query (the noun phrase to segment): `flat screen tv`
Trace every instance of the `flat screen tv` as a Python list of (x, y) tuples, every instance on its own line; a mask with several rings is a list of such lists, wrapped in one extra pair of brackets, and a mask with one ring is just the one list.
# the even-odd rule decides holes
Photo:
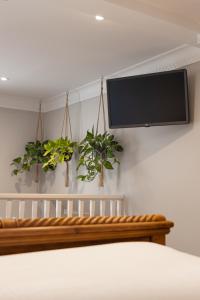
[(155, 73), (107, 80), (108, 111), (109, 117), (109, 127), (112, 128), (135, 127), (146, 127), (160, 125), (185, 124), (189, 122), (189, 102), (188, 95), (187, 72), (184, 68), (179, 70)]

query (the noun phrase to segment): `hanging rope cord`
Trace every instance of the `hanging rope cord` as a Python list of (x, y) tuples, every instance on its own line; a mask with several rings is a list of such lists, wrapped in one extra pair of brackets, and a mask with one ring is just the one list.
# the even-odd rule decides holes
[[(35, 140), (38, 141), (42, 142), (44, 137), (44, 131), (43, 122), (42, 107), (42, 103), (40, 100), (39, 108), (37, 124), (36, 131), (36, 136)], [(39, 163), (37, 163), (35, 167), (35, 181), (37, 184), (37, 193), (39, 193), (40, 189), (39, 183), (40, 181), (40, 174)]]
[(99, 103), (98, 111), (97, 124), (96, 131), (96, 135), (98, 134), (99, 128), (100, 118), (101, 110), (102, 108), (103, 118), (103, 128), (105, 133), (106, 129), (106, 120), (105, 111), (104, 100), (104, 96), (103, 91), (104, 93), (103, 86), (104, 79), (102, 76), (101, 81), (101, 89)]
[(39, 141), (43, 141), (44, 135), (43, 119), (42, 112), (42, 104), (40, 101), (39, 107), (38, 118), (36, 130), (36, 142), (37, 140)]
[[(69, 110), (69, 94), (70, 93), (66, 92), (66, 103), (64, 113), (63, 123), (62, 124), (61, 137), (65, 138), (69, 136), (70, 139), (72, 140), (72, 131), (71, 120)], [(69, 132), (69, 135), (68, 134)]]
[[(72, 140), (72, 131), (71, 120), (69, 110), (69, 94), (70, 93), (66, 92), (66, 103), (64, 112), (64, 116), (62, 125), (61, 134), (61, 138), (70, 138), (68, 139)], [(68, 160), (66, 163), (65, 184), (65, 186), (68, 187), (69, 185), (69, 171)]]

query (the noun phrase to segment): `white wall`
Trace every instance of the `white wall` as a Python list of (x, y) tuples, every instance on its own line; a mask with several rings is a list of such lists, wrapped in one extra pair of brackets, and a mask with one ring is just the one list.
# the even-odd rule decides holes
[(0, 108), (0, 170), (0, 193), (21, 192), (35, 192), (36, 188), (35, 184), (32, 179), (33, 179), (32, 173), (27, 176), (22, 175), (21, 177), (11, 176), (11, 172), (13, 168), (9, 165), (15, 157), (19, 156), (24, 153), (24, 147), (27, 142), (35, 139), (35, 131), (37, 118), (37, 114), (33, 112), (23, 111), (11, 109)]
[[(199, 212), (200, 210), (200, 141), (200, 63), (188, 66), (190, 89), (192, 123), (188, 125), (166, 126), (160, 127), (111, 130), (121, 142), (124, 147), (124, 152), (121, 156), (121, 167), (114, 172), (107, 172), (105, 187), (99, 190), (97, 182), (87, 183), (79, 183), (75, 180), (76, 172), (73, 164), (71, 178), (72, 183), (69, 189), (64, 187), (64, 167), (60, 167), (57, 171), (56, 175), (47, 175), (46, 182), (43, 187), (43, 191), (52, 193), (56, 192), (89, 193), (123, 193), (128, 201), (129, 207), (129, 213), (139, 214), (150, 213), (162, 213), (175, 222), (175, 227), (168, 239), (169, 244), (181, 250), (200, 255), (200, 242), (198, 239), (200, 224)], [(75, 104), (70, 107), (73, 124), (74, 137), (78, 139), (82, 138), (88, 128), (90, 128), (95, 124), (97, 116), (97, 99), (93, 99), (77, 104)], [(61, 122), (63, 115), (63, 109), (44, 114), (47, 128), (46, 132), (48, 137), (55, 137), (60, 134)]]

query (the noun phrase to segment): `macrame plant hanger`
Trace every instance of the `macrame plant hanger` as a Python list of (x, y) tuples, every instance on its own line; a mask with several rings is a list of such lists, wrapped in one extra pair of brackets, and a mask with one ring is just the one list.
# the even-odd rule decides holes
[[(104, 79), (102, 76), (101, 81), (101, 88), (99, 102), (98, 113), (97, 122), (96, 131), (96, 135), (98, 135), (99, 131), (99, 127), (101, 111), (102, 109), (103, 117), (103, 126), (104, 134), (106, 131), (106, 118), (105, 113), (104, 96), (104, 91), (103, 87)], [(99, 187), (103, 187), (104, 185), (104, 168), (102, 163), (101, 165), (101, 171), (99, 175)]]
[[(36, 142), (38, 141), (42, 142), (43, 141), (44, 133), (43, 121), (42, 108), (42, 104), (40, 101), (39, 108), (38, 117), (36, 131), (36, 136), (35, 140)], [(37, 185), (37, 191), (39, 194), (39, 189), (40, 173), (40, 165), (41, 164), (37, 163), (35, 169), (35, 181)]]
[[(66, 103), (64, 112), (64, 116), (62, 126), (61, 134), (61, 138), (70, 138), (68, 139), (72, 140), (72, 133), (71, 120), (69, 110), (69, 94), (70, 93), (66, 92)], [(65, 181), (65, 187), (69, 187), (69, 163), (67, 160), (66, 164)]]

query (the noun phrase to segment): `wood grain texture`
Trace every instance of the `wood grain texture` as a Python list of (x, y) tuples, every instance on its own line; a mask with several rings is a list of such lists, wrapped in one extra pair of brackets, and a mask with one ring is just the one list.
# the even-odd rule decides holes
[(38, 251), (64, 248), (81, 246), (99, 244), (129, 241), (147, 241), (161, 244), (165, 244), (165, 236), (169, 233), (173, 223), (166, 220), (164, 216), (160, 215), (146, 215), (144, 216), (133, 216), (111, 217), (75, 217), (59, 218), (25, 219), (4, 219), (0, 220), (0, 255), (10, 254), (34, 251)]

